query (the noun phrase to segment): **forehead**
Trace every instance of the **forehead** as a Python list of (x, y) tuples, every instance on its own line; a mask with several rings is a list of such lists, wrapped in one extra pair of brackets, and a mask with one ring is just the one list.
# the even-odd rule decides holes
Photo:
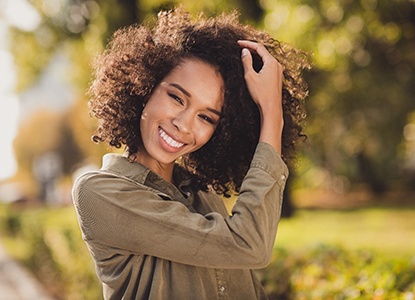
[(188, 92), (192, 98), (200, 98), (213, 100), (222, 106), (224, 99), (224, 82), (221, 75), (215, 67), (203, 61), (196, 59), (185, 59), (178, 65), (165, 77), (164, 81), (170, 84), (178, 84)]

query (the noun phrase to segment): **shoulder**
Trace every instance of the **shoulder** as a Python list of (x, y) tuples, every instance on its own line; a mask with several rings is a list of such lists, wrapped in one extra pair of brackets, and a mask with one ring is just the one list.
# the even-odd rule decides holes
[(89, 189), (93, 190), (95, 189), (99, 189), (101, 184), (105, 182), (105, 181), (109, 179), (111, 180), (117, 179), (117, 175), (99, 171), (90, 171), (80, 175), (75, 181), (73, 186), (73, 190), (82, 189)]
[(89, 195), (94, 194), (100, 189), (99, 183), (101, 180), (102, 174), (98, 171), (91, 171), (84, 173), (77, 178), (74, 183), (72, 189), (72, 198), (76, 206), (85, 198)]
[(72, 194), (74, 201), (78, 201), (86, 196), (91, 197), (106, 197), (104, 198), (115, 196), (122, 191), (139, 190), (143, 189), (139, 184), (130, 179), (119, 174), (100, 170), (94, 171), (87, 172), (79, 176), (74, 182), (72, 190)]

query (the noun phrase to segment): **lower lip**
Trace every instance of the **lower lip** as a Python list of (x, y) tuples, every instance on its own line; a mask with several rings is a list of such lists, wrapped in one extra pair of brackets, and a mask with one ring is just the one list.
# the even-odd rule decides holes
[(158, 132), (158, 136), (161, 147), (166, 151), (170, 153), (176, 153), (180, 151), (184, 146), (184, 145), (178, 148), (172, 146), (168, 144), (167, 143), (161, 136), (159, 130)]

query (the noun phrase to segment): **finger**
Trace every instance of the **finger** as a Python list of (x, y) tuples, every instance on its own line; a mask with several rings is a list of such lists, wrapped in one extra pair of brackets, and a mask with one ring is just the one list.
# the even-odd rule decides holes
[(241, 56), (244, 70), (245, 74), (251, 71), (252, 69), (252, 56), (250, 52), (247, 48), (243, 48), (242, 51)]
[(245, 40), (239, 40), (238, 43), (241, 46), (247, 48), (252, 51), (257, 53), (260, 56), (264, 63), (267, 61), (274, 59), (273, 57), (263, 45), (259, 43)]

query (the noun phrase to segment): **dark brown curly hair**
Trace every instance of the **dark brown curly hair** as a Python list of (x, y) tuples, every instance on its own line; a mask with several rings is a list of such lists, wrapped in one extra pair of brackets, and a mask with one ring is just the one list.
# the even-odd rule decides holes
[[(197, 187), (204, 189), (211, 185), (217, 193), (227, 195), (228, 189), (238, 190), (249, 166), (259, 139), (260, 125), (259, 110), (249, 94), (244, 78), (243, 66), (241, 60), (241, 48), (236, 42), (241, 39), (255, 41), (263, 44), (267, 49), (284, 67), (283, 77), (283, 102), (284, 122), (282, 152), (284, 160), (288, 162), (293, 156), (294, 147), (299, 139), (303, 137), (301, 122), (306, 118), (303, 105), (307, 92), (307, 87), (301, 76), (302, 71), (310, 67), (306, 54), (274, 39), (269, 34), (240, 23), (236, 12), (215, 17), (207, 18), (202, 15), (194, 19), (180, 8), (159, 13), (155, 26), (134, 25), (118, 30), (114, 35), (105, 52), (94, 61), (95, 76), (90, 88), (91, 99), (89, 103), (92, 115), (99, 120), (99, 125), (93, 138), (95, 142), (106, 142), (110, 145), (119, 148), (124, 145), (130, 158), (135, 157), (142, 143), (139, 124), (143, 107), (156, 87), (169, 72), (186, 59), (198, 59), (211, 65), (219, 71), (225, 83), (225, 100), (220, 121), (211, 139), (200, 149), (183, 157), (181, 165), (194, 176)], [(254, 68), (260, 70), (262, 63), (260, 57), (254, 54)]]

